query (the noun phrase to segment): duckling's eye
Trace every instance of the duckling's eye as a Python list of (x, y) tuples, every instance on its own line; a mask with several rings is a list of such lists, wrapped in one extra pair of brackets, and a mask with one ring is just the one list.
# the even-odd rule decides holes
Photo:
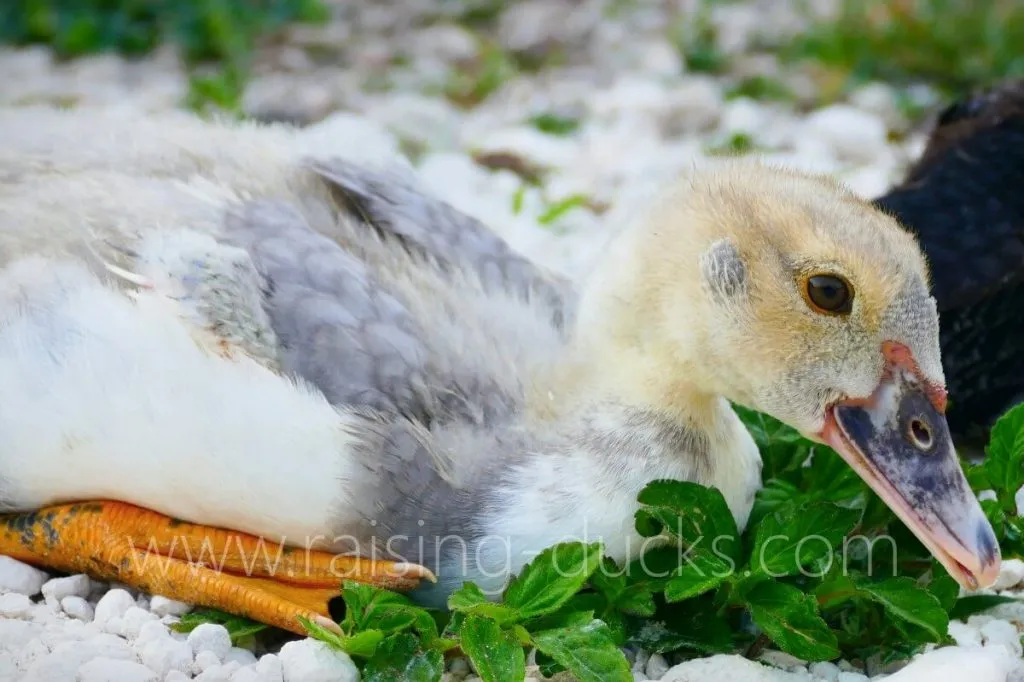
[(807, 281), (807, 297), (812, 306), (819, 312), (838, 314), (847, 314), (852, 310), (853, 292), (852, 287), (842, 278), (836, 275), (823, 274), (810, 277)]

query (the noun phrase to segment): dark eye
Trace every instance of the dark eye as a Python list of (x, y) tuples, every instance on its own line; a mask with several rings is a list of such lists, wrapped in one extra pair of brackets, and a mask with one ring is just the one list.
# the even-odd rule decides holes
[(852, 287), (842, 278), (835, 275), (822, 274), (810, 277), (807, 281), (807, 295), (811, 305), (820, 312), (839, 314), (848, 314), (852, 308), (853, 294)]

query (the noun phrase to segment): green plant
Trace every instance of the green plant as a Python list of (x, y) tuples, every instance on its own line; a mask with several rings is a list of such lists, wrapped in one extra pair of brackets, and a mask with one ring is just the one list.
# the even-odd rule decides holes
[(249, 71), (252, 52), (259, 37), (292, 22), (321, 22), (327, 17), (325, 6), (318, 0), (183, 0), (172, 2), (153, 0), (13, 0), (0, 6), (0, 42), (12, 44), (42, 43), (51, 46), (60, 58), (69, 58), (110, 50), (128, 56), (144, 56), (163, 43), (172, 42), (178, 46), (187, 65), (194, 69), (202, 65), (215, 65), (216, 73), (203, 75), (196, 71), (192, 74), (188, 104), (197, 110), (212, 105), (229, 110), (236, 110)]
[(182, 633), (187, 633), (204, 623), (214, 623), (222, 625), (227, 629), (232, 642), (236, 646), (247, 648), (251, 648), (257, 635), (267, 630), (269, 626), (256, 622), (244, 617), (226, 613), (215, 609), (196, 609), (182, 616), (177, 623), (171, 625), (172, 630)]
[(952, 92), (1002, 79), (1024, 75), (1024, 52), (1019, 48), (1024, 42), (1024, 5), (1014, 0), (887, 0), (871, 3), (843, 0), (838, 17), (817, 22), (783, 48), (782, 54), (790, 60), (811, 59), (846, 73), (851, 84), (873, 79), (902, 84), (918, 81), (928, 82)]
[(474, 63), (460, 68), (453, 72), (444, 87), (445, 95), (455, 104), (462, 107), (473, 107), (487, 98), (518, 73), (516, 65), (509, 55), (498, 46), (490, 42), (484, 42), (481, 46), (480, 55)]
[[(566, 542), (543, 551), (512, 580), (498, 599), (491, 599), (474, 583), (466, 583), (448, 599), (449, 613), (419, 608), (403, 596), (351, 581), (342, 586), (346, 610), (339, 635), (305, 620), (310, 635), (354, 656), (367, 680), (439, 680), (445, 654), (457, 649), (470, 658), (483, 682), (521, 681), (528, 649), (534, 648), (544, 674), (567, 670), (582, 681), (627, 682), (633, 678), (620, 647), (631, 643), (651, 652), (699, 655), (746, 650), (750, 656), (769, 644), (805, 660), (862, 659), (877, 654), (883, 661), (908, 657), (929, 643), (946, 643), (949, 618), (963, 618), (1013, 599), (994, 595), (958, 596), (959, 586), (839, 457), (767, 415), (736, 408), (762, 452), (764, 488), (758, 493), (746, 531), (741, 535), (720, 491), (689, 482), (653, 481), (639, 494), (635, 525), (640, 535), (657, 541), (655, 547), (623, 567), (604, 555), (601, 543)], [(985, 463), (967, 469), (973, 488), (995, 491), (997, 498), (984, 506), (996, 525), (1005, 556), (1021, 556), (1021, 520), (1016, 515), (1014, 494), (1024, 482), (1024, 404), (1006, 413), (994, 427)], [(235, 618), (233, 635), (251, 636), (249, 621)], [(182, 626), (191, 627), (209, 615), (198, 611)], [(233, 617), (213, 612), (220, 623)]]
[(997, 499), (984, 499), (981, 504), (995, 531), (1004, 556), (1024, 557), (1024, 518), (1018, 516), (1015, 497), (1016, 493), (1024, 484), (1024, 403), (1010, 410), (997, 421), (991, 432), (990, 440), (983, 463), (967, 467), (966, 472), (973, 491), (992, 490)]
[(740, 155), (749, 153), (756, 150), (757, 146), (750, 134), (743, 132), (736, 132), (731, 134), (721, 142), (711, 145), (706, 149), (706, 153), (713, 156), (719, 156)]
[(542, 113), (534, 116), (529, 119), (529, 123), (538, 130), (545, 133), (556, 136), (567, 136), (573, 134), (579, 129), (580, 121), (575, 118), (571, 118), (552, 113)]
[(719, 49), (717, 30), (711, 20), (711, 2), (702, 0), (694, 16), (689, 17), (675, 28), (673, 38), (688, 70), (695, 72), (719, 73), (725, 70), (729, 64), (728, 56)]

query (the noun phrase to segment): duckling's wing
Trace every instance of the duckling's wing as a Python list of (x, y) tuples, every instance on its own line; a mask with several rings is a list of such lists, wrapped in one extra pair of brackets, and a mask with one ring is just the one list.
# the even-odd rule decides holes
[(574, 303), (575, 293), (569, 281), (518, 254), (503, 239), (480, 222), (420, 188), (412, 176), (397, 167), (368, 168), (344, 159), (311, 161), (310, 168), (330, 184), (339, 200), (368, 225), (400, 241), (405, 246), (448, 266), (472, 270), (489, 290), (503, 290), (515, 292), (524, 297), (541, 298), (555, 310), (558, 324), (562, 324)]
[[(522, 378), (500, 330), (489, 329), (471, 314), (474, 306), (468, 303), (463, 310), (453, 308), (452, 302), (473, 297), (472, 289), (460, 293), (437, 271), (415, 260), (389, 269), (359, 257), (309, 225), (301, 211), (285, 201), (259, 200), (244, 203), (229, 213), (224, 237), (247, 251), (265, 281), (264, 305), (279, 342), (282, 367), (319, 388), (333, 405), (369, 408), (403, 416), (426, 425), (452, 420), (486, 423), (513, 411), (522, 399)], [(394, 254), (397, 261), (403, 263), (404, 254)], [(549, 311), (536, 319), (550, 318)]]

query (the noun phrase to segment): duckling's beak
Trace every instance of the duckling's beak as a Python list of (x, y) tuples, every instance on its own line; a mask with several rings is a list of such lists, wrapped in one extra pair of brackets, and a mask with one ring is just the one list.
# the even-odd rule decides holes
[(991, 585), (999, 574), (1000, 550), (992, 528), (967, 482), (951, 439), (945, 416), (945, 390), (925, 379), (907, 349), (899, 344), (882, 346), (888, 362), (882, 381), (869, 399), (839, 401), (829, 409), (821, 439), (835, 449), (901, 519), (962, 586), (971, 590)]

